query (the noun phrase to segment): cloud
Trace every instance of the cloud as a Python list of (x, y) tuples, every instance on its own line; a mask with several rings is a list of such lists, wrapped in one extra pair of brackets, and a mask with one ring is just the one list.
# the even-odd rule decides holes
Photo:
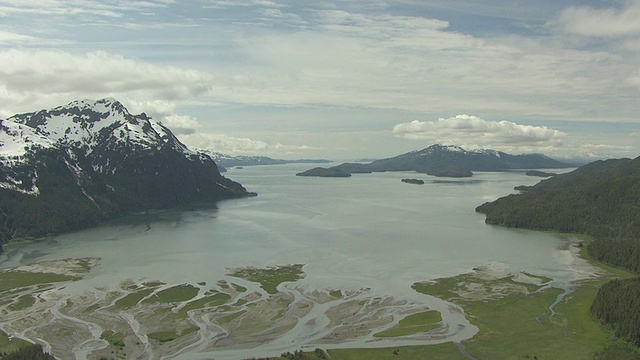
[(207, 0), (205, 7), (221, 8), (232, 7), (243, 7), (256, 6), (274, 8), (280, 8), (285, 6), (283, 5), (272, 1), (264, 0), (235, 0), (231, 1), (227, 0)]
[(122, 18), (125, 13), (132, 11), (140, 12), (165, 7), (175, 1), (161, 0), (132, 1), (128, 0), (115, 0), (107, 2), (96, 0), (44, 0), (12, 1), (0, 0), (0, 16), (6, 17), (18, 14), (55, 16), (76, 16), (81, 17), (89, 15), (105, 18)]
[(37, 39), (31, 36), (16, 33), (8, 31), (0, 30), (0, 44), (12, 44), (29, 43), (33, 43), (38, 41)]
[(199, 132), (197, 133), (185, 134), (179, 137), (184, 143), (191, 147), (210, 150), (230, 154), (253, 153), (264, 153), (271, 146), (265, 142), (244, 137), (237, 137), (220, 134)]
[(425, 121), (415, 120), (411, 122), (398, 124), (393, 127), (393, 134), (410, 139), (428, 140), (432, 142), (477, 147), (488, 147), (498, 149), (502, 147), (538, 147), (561, 146), (567, 134), (557, 130), (544, 126), (521, 125), (514, 122), (504, 120), (500, 121), (487, 121), (476, 116), (464, 115), (459, 115), (449, 118), (443, 118), (433, 121)]
[[(196, 132), (184, 133), (179, 136), (180, 140), (190, 147), (198, 149), (202, 149), (214, 151), (232, 155), (263, 155), (276, 157), (293, 155), (300, 156), (310, 150), (317, 150), (307, 145), (297, 145), (277, 143), (271, 144), (261, 140), (252, 139), (247, 137), (237, 137), (224, 134), (210, 132), (194, 131)], [(171, 130), (175, 129), (169, 125), (168, 126)]]
[[(296, 31), (285, 31), (275, 26), (277, 20), (265, 18), (259, 30), (245, 24), (229, 40), (234, 52), (243, 56), (244, 62), (221, 67), (210, 97), (223, 102), (247, 104), (314, 105), (346, 106), (442, 113), (456, 111), (462, 101), (469, 112), (511, 114), (532, 118), (553, 118), (600, 119), (612, 116), (611, 109), (629, 109), (633, 101), (628, 95), (637, 82), (631, 80), (638, 69), (633, 57), (622, 57), (613, 52), (574, 48), (553, 37), (497, 36), (483, 39), (451, 30), (447, 21), (416, 16), (404, 16), (387, 13), (360, 13), (343, 9), (321, 10), (306, 9), (304, 19), (307, 23)], [(606, 102), (589, 100), (602, 98), (602, 89), (608, 89), (608, 94), (620, 94), (625, 96), (609, 96)], [(629, 114), (621, 114), (617, 119), (634, 120)], [(283, 13), (297, 9), (278, 9)]]
[(11, 105), (15, 111), (31, 111), (35, 108), (56, 106), (77, 99), (111, 96), (118, 98), (131, 98), (138, 102), (154, 102), (162, 101), (174, 103), (182, 100), (194, 98), (207, 92), (213, 80), (211, 75), (198, 71), (163, 65), (154, 65), (140, 60), (107, 53), (103, 51), (77, 54), (62, 51), (14, 49), (0, 52), (0, 102)]
[(193, 134), (202, 127), (196, 118), (187, 115), (171, 114), (163, 118), (162, 123), (166, 126), (171, 129), (174, 134), (179, 135), (186, 135)]
[(622, 7), (617, 9), (609, 8), (595, 8), (582, 6), (578, 7), (574, 6), (566, 9), (550, 24), (560, 28), (569, 33), (586, 36), (600, 37), (604, 38), (611, 37), (634, 36), (640, 35), (640, 1), (636, 0), (628, 0), (623, 2)]

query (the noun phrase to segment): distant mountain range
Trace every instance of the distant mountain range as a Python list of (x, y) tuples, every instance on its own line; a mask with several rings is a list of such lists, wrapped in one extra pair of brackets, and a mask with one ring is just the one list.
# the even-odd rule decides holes
[(225, 172), (227, 168), (248, 166), (267, 165), (278, 165), (296, 163), (309, 163), (313, 164), (328, 163), (332, 162), (331, 160), (321, 159), (298, 159), (294, 160), (276, 159), (264, 156), (232, 156), (218, 152), (212, 152), (205, 150), (202, 151), (206, 153), (215, 161), (220, 171)]
[(198, 203), (212, 203), (219, 200), (254, 195), (239, 184), (220, 175), (213, 158), (201, 152), (192, 151), (179, 141), (169, 129), (145, 114), (133, 115), (117, 100), (109, 98), (95, 101), (89, 100), (76, 101), (53, 109), (15, 115), (0, 122), (0, 244), (15, 237), (38, 237), (87, 227), (100, 221), (127, 213), (157, 209), (166, 209)]
[[(511, 155), (500, 151), (492, 150), (479, 150), (469, 151), (457, 146), (435, 144), (421, 150), (417, 150), (390, 158), (378, 160), (368, 163), (346, 163), (329, 168), (338, 174), (349, 173), (364, 173), (394, 171), (414, 171), (434, 176), (449, 177), (468, 177), (473, 175), (472, 171), (505, 171), (517, 169), (566, 168), (573, 165), (560, 162), (544, 155), (536, 154)], [(332, 172), (323, 171), (319, 167), (297, 175), (302, 176), (324, 176), (316, 174), (328, 174)]]

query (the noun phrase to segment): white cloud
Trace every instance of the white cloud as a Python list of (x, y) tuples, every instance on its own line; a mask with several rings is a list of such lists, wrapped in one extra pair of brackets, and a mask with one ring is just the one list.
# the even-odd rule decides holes
[(582, 6), (578, 7), (574, 6), (570, 7), (563, 11), (557, 19), (550, 24), (558, 26), (565, 31), (573, 34), (606, 38), (607, 37), (636, 36), (640, 35), (640, 1), (636, 0), (628, 0), (623, 3), (622, 7), (618, 9), (608, 8), (595, 8)]
[[(449, 22), (415, 16), (357, 13), (341, 10), (315, 10), (306, 17), (308, 24), (297, 31), (244, 27), (230, 39), (237, 53), (242, 53), (246, 61), (219, 68), (218, 81), (212, 89), (211, 97), (219, 101), (247, 104), (322, 105), (396, 109), (435, 113), (460, 111), (462, 104), (467, 112), (510, 114), (532, 118), (552, 118), (601, 119), (612, 115), (611, 109), (625, 109), (634, 105), (628, 94), (635, 82), (629, 80), (637, 70), (637, 61), (605, 51), (594, 51), (567, 47), (560, 41), (516, 35), (483, 39), (449, 30)], [(610, 96), (606, 102), (592, 100), (602, 98), (602, 88), (610, 94), (625, 94), (625, 96)], [(633, 119), (626, 113), (615, 119)]]
[[(306, 145), (297, 145), (277, 143), (273, 144), (260, 140), (253, 139), (246, 137), (238, 137), (224, 134), (198, 131), (193, 132), (183, 133), (179, 135), (180, 140), (190, 147), (194, 148), (214, 151), (232, 155), (263, 155), (275, 157), (288, 156), (305, 157), (304, 153), (316, 149)], [(173, 131), (173, 127), (165, 123)]]
[(465, 115), (459, 115), (449, 118), (443, 118), (433, 121), (423, 121), (415, 120), (411, 122), (394, 125), (393, 134), (410, 139), (427, 140), (436, 143), (442, 143), (458, 145), (468, 145), (473, 143), (473, 147), (494, 148), (519, 146), (520, 147), (538, 147), (561, 146), (566, 134), (560, 131), (544, 126), (521, 125), (510, 121), (488, 121), (475, 116)]
[(0, 52), (0, 102), (11, 105), (15, 112), (28, 111), (39, 108), (55, 106), (77, 99), (113, 96), (117, 98), (132, 99), (136, 102), (175, 102), (196, 97), (207, 92), (213, 79), (209, 74), (198, 71), (163, 65), (155, 65), (136, 59), (129, 58), (100, 51), (83, 54), (73, 54), (68, 52), (43, 50), (23, 50), (14, 49)]
[(205, 7), (221, 8), (234, 7), (241, 7), (258, 6), (270, 8), (280, 8), (285, 6), (272, 1), (264, 0), (235, 0), (231, 1), (227, 0), (207, 0)]
[(16, 33), (0, 29), (0, 44), (5, 44), (28, 43), (32, 43), (37, 41), (37, 39), (31, 36)]
[(17, 14), (43, 15), (52, 16), (85, 16), (90, 15), (107, 18), (122, 18), (126, 12), (133, 11), (139, 12), (168, 6), (175, 1), (159, 0), (136, 1), (124, 0), (114, 0), (109, 2), (96, 0), (44, 0), (12, 1), (0, 0), (0, 16), (8, 17)]
[(202, 127), (196, 118), (187, 115), (171, 114), (163, 118), (162, 123), (170, 129), (171, 129), (174, 134), (179, 135), (186, 134), (184, 135), (193, 134)]
[(221, 134), (198, 132), (199, 133), (185, 134), (180, 137), (181, 141), (191, 147), (210, 150), (230, 154), (263, 153), (271, 147), (265, 142), (244, 137), (237, 137)]

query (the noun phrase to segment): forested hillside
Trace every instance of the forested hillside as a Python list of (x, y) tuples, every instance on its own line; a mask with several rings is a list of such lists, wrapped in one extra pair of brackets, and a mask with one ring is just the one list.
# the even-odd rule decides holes
[(569, 173), (556, 176), (542, 181), (522, 194), (510, 195), (480, 206), (475, 210), (486, 214), (486, 223), (511, 227), (583, 233), (592, 237), (596, 240), (588, 245), (589, 254), (599, 260), (636, 272), (640, 271), (640, 158), (599, 161), (588, 164)]
[(108, 99), (75, 101), (67, 105), (31, 113), (18, 114), (6, 120), (0, 120), (0, 252), (3, 243), (15, 238), (40, 237), (88, 227), (101, 221), (126, 214), (154, 209), (171, 209), (203, 203), (212, 204), (219, 200), (256, 195), (247, 191), (241, 185), (221, 175), (214, 161), (209, 155), (189, 149), (165, 126), (144, 114), (134, 115), (115, 99)]
[(637, 346), (640, 346), (640, 278), (633, 278), (635, 279), (614, 280), (603, 285), (599, 291), (591, 307), (592, 314), (605, 323), (614, 325), (617, 336), (627, 339)]
[[(486, 222), (511, 227), (583, 233), (595, 239), (587, 245), (588, 253), (594, 258), (631, 271), (636, 273), (640, 272), (640, 158), (599, 161), (586, 165), (572, 172), (544, 180), (521, 194), (507, 196), (478, 207), (476, 211), (486, 214)], [(628, 340), (636, 346), (640, 346), (640, 278), (626, 280), (614, 280), (602, 286), (591, 307), (592, 314), (606, 324), (613, 328), (617, 336)], [(603, 358), (616, 358), (607, 355), (601, 354)]]

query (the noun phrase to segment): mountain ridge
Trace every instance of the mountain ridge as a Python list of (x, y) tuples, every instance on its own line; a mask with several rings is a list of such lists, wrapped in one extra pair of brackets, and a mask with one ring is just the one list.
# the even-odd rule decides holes
[(595, 161), (570, 172), (545, 179), (520, 194), (512, 194), (478, 206), (475, 211), (486, 214), (486, 223), (510, 227), (580, 233), (586, 234), (595, 239), (587, 245), (588, 252), (593, 258), (637, 273), (640, 272), (640, 204), (640, 157), (633, 159), (615, 159)]
[(266, 156), (244, 155), (233, 156), (219, 152), (205, 150), (201, 150), (212, 157), (218, 166), (219, 170), (222, 172), (226, 171), (226, 168), (245, 166), (272, 165), (277, 165), (297, 163), (310, 163), (314, 164), (323, 163), (331, 163), (331, 160), (323, 159), (298, 159), (292, 160), (272, 158)]
[(560, 162), (541, 154), (530, 154), (512, 155), (500, 151), (483, 149), (468, 151), (458, 146), (435, 144), (420, 150), (416, 150), (393, 157), (373, 161), (367, 164), (359, 163), (344, 163), (330, 168), (349, 173), (364, 173), (394, 171), (414, 171), (434, 176), (451, 177), (471, 177), (473, 171), (507, 171), (517, 169), (564, 168), (571, 167), (571, 165)]
[(254, 195), (239, 184), (220, 175), (214, 160), (207, 154), (190, 150), (167, 127), (144, 114), (133, 115), (119, 102), (112, 98), (95, 100), (80, 100), (48, 110), (18, 114), (0, 122), (0, 244), (16, 237), (33, 236), (38, 237), (83, 228), (104, 220), (127, 213), (157, 209), (169, 209), (196, 203), (214, 203), (220, 200)]

